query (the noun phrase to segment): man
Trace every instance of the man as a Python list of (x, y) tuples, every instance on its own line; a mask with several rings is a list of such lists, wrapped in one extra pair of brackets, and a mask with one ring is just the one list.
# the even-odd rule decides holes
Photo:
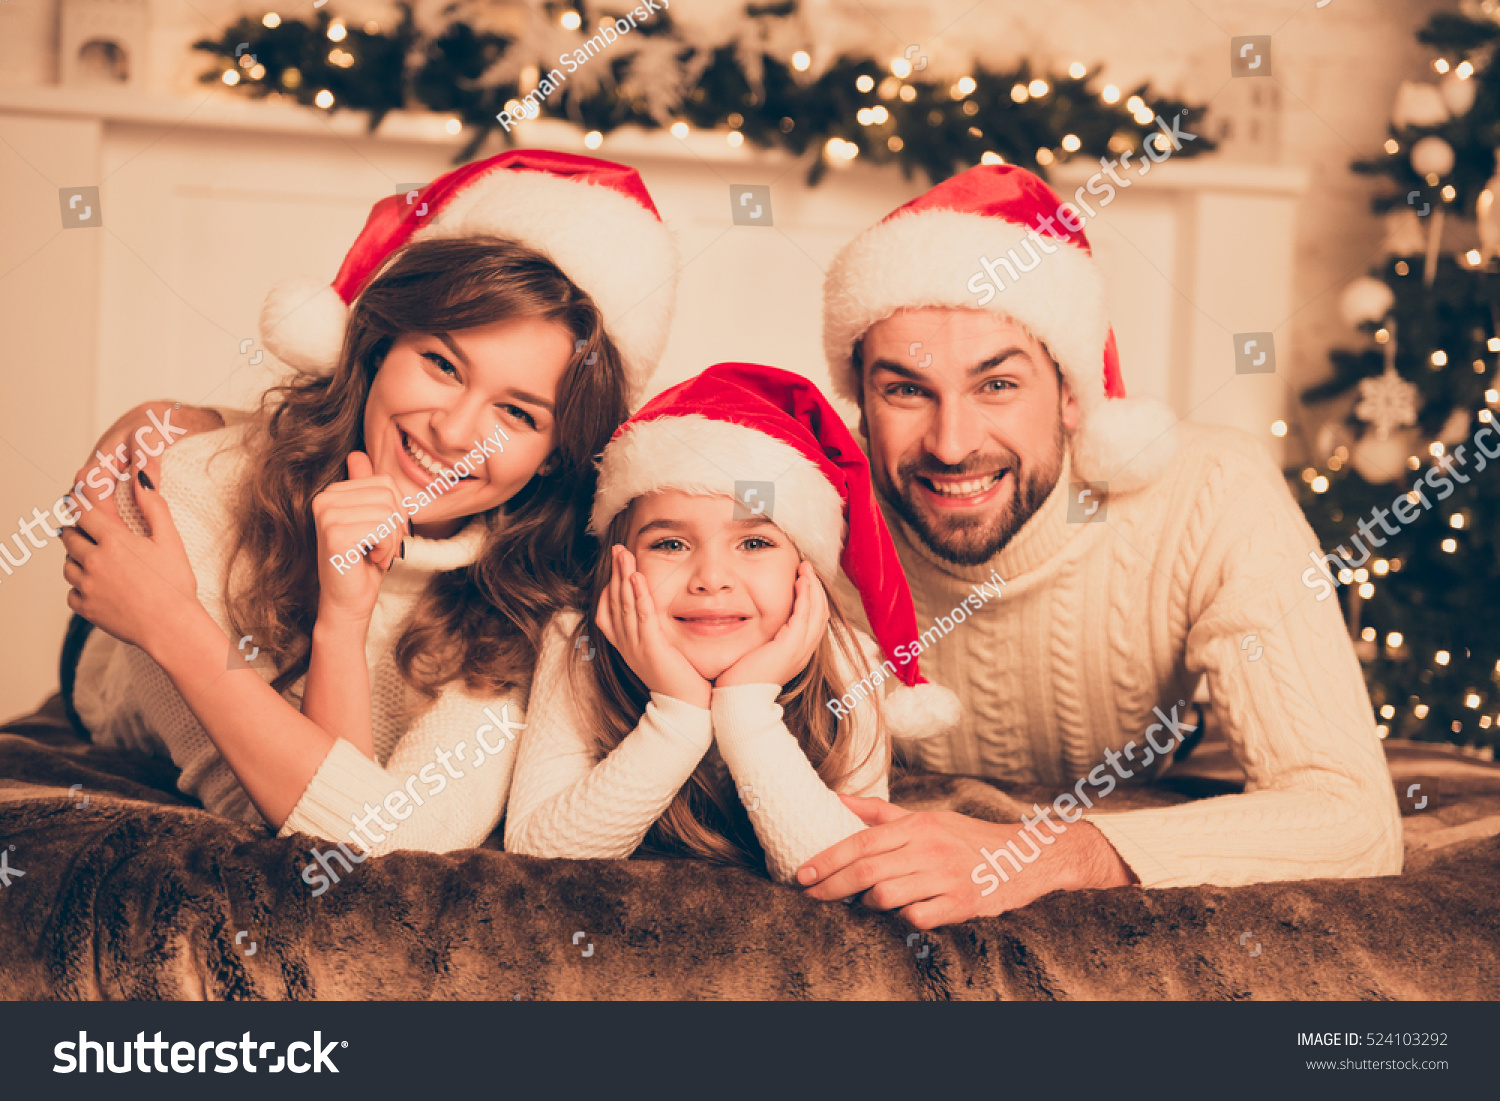
[[(875, 482), (917, 604), (922, 673), (959, 694), (965, 716), (956, 732), (915, 742), (915, 762), (928, 769), (1057, 786), (1059, 797), (1020, 826), (985, 823), (951, 813), (910, 813), (879, 800), (846, 800), (871, 827), (812, 858), (798, 876), (813, 898), (856, 895), (923, 928), (999, 913), (1054, 890), (1139, 884), (1150, 887), (1399, 873), (1403, 859), (1400, 820), (1366, 689), (1336, 602), (1318, 603), (1298, 578), (1316, 541), (1268, 454), (1244, 432), (1178, 424), (1161, 403), (1126, 398), (1080, 213), (1025, 170), (982, 165), (945, 182), (854, 239), (832, 264), (825, 285), (824, 342), (837, 391), (858, 403)], [(1246, 792), (1164, 809), (1108, 813), (1114, 784), (1156, 776), (1187, 733), (1186, 700), (1203, 672), (1229, 745), (1248, 778)]]

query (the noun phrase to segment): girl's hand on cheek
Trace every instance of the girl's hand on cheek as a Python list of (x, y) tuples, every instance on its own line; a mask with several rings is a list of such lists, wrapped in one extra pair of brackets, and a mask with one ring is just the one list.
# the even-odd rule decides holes
[[(385, 574), (403, 551), (403, 536), (410, 533), (410, 523), (393, 478), (375, 475), (367, 454), (352, 451), (348, 458), (349, 479), (330, 486), (314, 498), (312, 504), (318, 543), (320, 597), (317, 620), (329, 625), (367, 627)], [(376, 534), (383, 523), (388, 531), (372, 549), (360, 548), (361, 542)]]
[(596, 623), (627, 664), (650, 690), (707, 709), (711, 701), (711, 685), (695, 670), (682, 653), (665, 635), (646, 580), (636, 569), (635, 557), (621, 545), (611, 548), (612, 572), (609, 588), (601, 597), (596, 617)]
[(828, 627), (829, 611), (826, 594), (810, 564), (804, 560), (799, 565), (794, 586), (795, 597), (791, 615), (771, 640), (749, 652), (715, 680), (715, 687), (749, 684), (774, 684), (783, 686), (805, 668), (820, 644)]
[(60, 534), (67, 554), (63, 573), (72, 590), (67, 597), (68, 607), (114, 637), (154, 654), (164, 635), (189, 611), (203, 608), (197, 601), (195, 576), (167, 504), (154, 489), (146, 489), (150, 476), (138, 477), (137, 501), (152, 534), (136, 536), (111, 509), (80, 510), (77, 526), (65, 526)]

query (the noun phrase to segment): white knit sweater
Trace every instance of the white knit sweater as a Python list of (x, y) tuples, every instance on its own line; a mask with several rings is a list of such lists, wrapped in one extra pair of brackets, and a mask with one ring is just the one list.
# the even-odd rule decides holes
[[(708, 710), (653, 692), (640, 724), (601, 760), (572, 687), (568, 663), (591, 659), (581, 646), (576, 649), (568, 641), (581, 616), (565, 611), (549, 624), (533, 683), (527, 732), (524, 736), (506, 824), (505, 849), (530, 855), (579, 859), (629, 857), (705, 757), (716, 773), (726, 769), (765, 851), (768, 870), (778, 882), (791, 882), (803, 862), (865, 826), (821, 780), (782, 720), (782, 708), (775, 702), (782, 686), (753, 684), (714, 689)], [(866, 762), (842, 787), (843, 794), (888, 797), (886, 754), (875, 744), (874, 700), (866, 700), (854, 709), (856, 759)], [(868, 657), (874, 643), (860, 639)]]
[(1067, 465), (1054, 492), (1007, 546), (985, 564), (962, 568), (939, 559), (883, 504), (911, 586), (922, 631), (952, 609), (995, 569), (1006, 583), (1003, 598), (990, 601), (919, 658), (923, 674), (959, 693), (964, 721), (952, 734), (906, 744), (918, 763), (931, 770), (1056, 785), (1059, 795), (1134, 740), (1138, 766), (1157, 704), (1169, 715), (1206, 672), (1210, 695), (1233, 753), (1248, 777), (1246, 792), (1164, 809), (1110, 813), (1107, 793), (1085, 814), (1147, 887), (1395, 874), (1402, 866), (1402, 826), (1370, 703), (1337, 601), (1318, 602), (1299, 579), (1317, 542), (1279, 472), (1259, 442), (1237, 430), (1183, 424), (1182, 449), (1172, 469), (1144, 490), (1108, 496), (1104, 522), (1069, 523)]
[[(449, 683), (435, 702), (426, 708), (396, 670), (392, 649), (432, 574), (472, 563), (486, 532), (476, 520), (452, 538), (437, 541), (408, 535), (405, 558), (396, 561), (382, 583), (365, 644), (372, 695), (374, 762), (345, 740), (336, 741), (278, 835), (302, 832), (341, 842), (351, 839), (351, 822), (373, 808), (396, 827), (391, 833), (367, 818), (373, 829), (353, 832), (354, 841), (375, 855), (397, 849), (440, 851), (477, 846), (496, 828), (503, 810), (517, 752), (489, 716), (515, 722), (525, 719), (519, 699), (470, 696), (460, 683)], [(179, 788), (218, 815), (265, 824), (236, 778), (163, 670), (141, 650), (95, 630), (80, 657), (75, 693), (76, 708), (97, 742), (168, 754), (181, 770)], [(163, 455), (160, 488), (183, 540), (197, 580), (199, 599), (218, 626), (230, 631), (221, 594), (231, 540), (230, 503), (247, 471), (244, 424), (182, 439)], [(128, 482), (121, 485), (121, 513), (134, 530), (143, 530)], [(275, 672), (264, 654), (249, 663), (268, 682)], [(304, 677), (284, 693), (293, 706), (300, 706)], [(503, 751), (491, 754), (478, 750), (476, 732), (488, 722), (483, 742)], [(390, 797), (406, 817), (380, 807)], [(253, 654), (253, 639), (241, 652)]]

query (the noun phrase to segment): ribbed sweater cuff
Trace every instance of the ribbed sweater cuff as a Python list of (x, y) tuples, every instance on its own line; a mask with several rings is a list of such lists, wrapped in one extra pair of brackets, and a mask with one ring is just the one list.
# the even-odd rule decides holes
[(356, 840), (361, 836), (352, 821), (367, 814), (366, 806), (378, 807), (393, 789), (391, 775), (345, 739), (338, 739), (332, 747), (279, 832), (278, 837), (285, 837), (299, 831), (335, 841)]
[(699, 758), (705, 753), (713, 741), (713, 719), (710, 711), (660, 693), (652, 692), (647, 707), (647, 716), (655, 729), (668, 731), (696, 752)]
[(726, 763), (731, 763), (739, 756), (738, 752), (750, 739), (764, 739), (772, 728), (781, 722), (782, 712), (776, 701), (783, 687), (772, 684), (746, 684), (713, 689), (711, 708), (713, 733)]

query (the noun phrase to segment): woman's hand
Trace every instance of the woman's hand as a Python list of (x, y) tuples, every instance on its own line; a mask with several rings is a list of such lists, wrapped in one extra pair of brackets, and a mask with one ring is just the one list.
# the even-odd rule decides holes
[(77, 525), (64, 526), (60, 535), (66, 551), (63, 575), (72, 588), (67, 597), (68, 606), (100, 629), (155, 656), (165, 631), (171, 631), (187, 612), (203, 609), (197, 598), (196, 578), (169, 509), (144, 471), (137, 475), (137, 502), (152, 534), (143, 537), (132, 532), (113, 510), (80, 511)]
[(810, 564), (805, 559), (799, 565), (794, 586), (794, 604), (790, 617), (772, 639), (746, 654), (715, 680), (715, 687), (749, 684), (769, 684), (784, 685), (806, 667), (825, 635), (830, 617), (826, 594)]
[[(410, 534), (410, 522), (400, 503), (400, 494), (392, 477), (375, 475), (367, 454), (355, 451), (348, 456), (349, 480), (331, 485), (312, 500), (318, 543), (320, 595), (317, 622), (326, 626), (368, 626), (386, 572), (403, 551), (403, 534)], [(388, 533), (370, 548), (370, 539), (384, 522)]]
[(650, 690), (707, 710), (711, 702), (711, 686), (664, 635), (646, 579), (636, 569), (634, 556), (622, 546), (616, 545), (612, 550), (612, 574), (609, 587), (599, 602), (596, 623), (627, 664)]

